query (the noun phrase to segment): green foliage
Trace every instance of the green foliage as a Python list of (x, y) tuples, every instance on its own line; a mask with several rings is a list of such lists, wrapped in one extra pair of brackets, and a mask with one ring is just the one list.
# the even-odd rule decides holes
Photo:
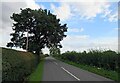
[(78, 53), (74, 51), (70, 52), (63, 53), (62, 55), (57, 55), (54, 57), (59, 57), (61, 59), (74, 62), (79, 64), (83, 64), (92, 66), (105, 69), (110, 70), (116, 71), (120, 68), (117, 67), (119, 67), (118, 62), (119, 62), (118, 57), (119, 55), (115, 52), (110, 50), (104, 51), (94, 50), (89, 51), (88, 53), (85, 51), (81, 53)]
[(54, 46), (52, 48), (51, 46), (49, 50), (50, 52), (51, 57), (52, 56), (55, 55), (59, 55), (60, 53), (60, 48), (58, 48)]
[(2, 81), (21, 81), (25, 80), (26, 77), (30, 74), (31, 74), (31, 73), (36, 67), (36, 59), (35, 57), (32, 53), (28, 52), (23, 52), (10, 49), (2, 48)]
[[(27, 40), (27, 36), (26, 38), (25, 33), (28, 33), (28, 48), (27, 50), (30, 52), (37, 53), (35, 54), (39, 55), (39, 50), (40, 52), (42, 48), (46, 47), (51, 48), (49, 47), (55, 46), (60, 48), (61, 46), (60, 41), (62, 41), (65, 36), (66, 38), (65, 32), (67, 32), (67, 25), (65, 24), (61, 25), (60, 21), (61, 20), (56, 18), (56, 15), (54, 15), (49, 11), (41, 9), (35, 10), (29, 9), (31, 8), (27, 8), (25, 9), (21, 9), (21, 12), (18, 14), (13, 13), (13, 16), (12, 14), (11, 18), (14, 22), (13, 24), (13, 28), (12, 28), (14, 32), (12, 34), (11, 32), (12, 39), (11, 37), (11, 42), (6, 45), (9, 47), (19, 47), (25, 49), (26, 49)], [(39, 59), (39, 56), (38, 57)]]
[(108, 50), (104, 51), (100, 50), (90, 50), (89, 52), (83, 51), (85, 52), (78, 52), (80, 53), (73, 51), (68, 51), (62, 54), (58, 55), (56, 55), (52, 56), (62, 61), (67, 63), (78, 67), (89, 71), (100, 75), (111, 79), (116, 81), (120, 81), (119, 77), (120, 79), (120, 55), (119, 51), (117, 54), (115, 51)]

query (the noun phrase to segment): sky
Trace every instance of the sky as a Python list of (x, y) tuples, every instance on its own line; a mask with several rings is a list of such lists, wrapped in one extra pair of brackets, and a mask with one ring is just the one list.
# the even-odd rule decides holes
[[(0, 13), (0, 25), (2, 25), (0, 29), (0, 46), (2, 47), (6, 47), (7, 42), (9, 42), (11, 37), (10, 38), (10, 34), (12, 31), (12, 25), (13, 21), (10, 18), (10, 16), (14, 13), (18, 13), (20, 12), (20, 8), (25, 8), (38, 9), (40, 8), (50, 10), (53, 14), (57, 15), (57, 18), (59, 18), (61, 24), (67, 24), (68, 30), (65, 34), (68, 36), (62, 40), (64, 41), (61, 41), (63, 48), (61, 48), (61, 51), (62, 53), (66, 51), (75, 51), (80, 52), (85, 50), (87, 51), (91, 49), (103, 49), (105, 50), (110, 49), (116, 51), (118, 51), (118, 7), (118, 0), (86, 0), (88, 1), (82, 0), (69, 0), (69, 3), (68, 0), (25, 0), (19, 1), (21, 0), (2, 0), (2, 1), (0, 4), (1, 8), (0, 11), (3, 13)], [(48, 53), (48, 49), (46, 47), (43, 51), (44, 53)], [(22, 49), (16, 48), (13, 49), (21, 50)]]

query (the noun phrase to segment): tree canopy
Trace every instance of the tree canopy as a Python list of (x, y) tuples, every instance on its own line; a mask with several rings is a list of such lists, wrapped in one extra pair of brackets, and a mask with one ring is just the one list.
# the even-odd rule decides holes
[(59, 55), (60, 53), (60, 49), (54, 46), (49, 49), (50, 53), (50, 55), (53, 55), (51, 56), (55, 55)]
[(19, 47), (25, 49), (26, 49), (27, 39), (26, 33), (28, 33), (28, 48), (27, 50), (31, 52), (33, 52), (37, 54), (39, 54), (39, 50), (40, 52), (42, 48), (46, 47), (51, 48), (49, 47), (55, 46), (57, 48), (61, 48), (62, 46), (60, 42), (61, 41), (62, 41), (65, 36), (66, 38), (65, 32), (67, 32), (67, 24), (63, 24), (63, 25), (60, 23), (60, 19), (57, 19), (56, 15), (54, 15), (49, 11), (45, 9), (46, 10), (41, 9), (35, 10), (29, 9), (31, 8), (27, 8), (25, 9), (19, 9), (22, 11), (19, 13), (13, 13), (13, 14), (10, 18), (14, 21), (13, 26), (12, 28), (14, 32), (9, 35), (12, 36), (11, 40), (12, 41), (7, 44), (7, 47)]

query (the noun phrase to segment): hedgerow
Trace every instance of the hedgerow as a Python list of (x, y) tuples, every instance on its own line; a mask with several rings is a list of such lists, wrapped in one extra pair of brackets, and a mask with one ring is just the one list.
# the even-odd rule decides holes
[(36, 58), (32, 53), (28, 52), (23, 52), (10, 49), (2, 48), (2, 79), (3, 83), (5, 81), (24, 81), (27, 76), (31, 74), (31, 72), (35, 69), (37, 64), (36, 65), (37, 61), (36, 63)]
[(116, 53), (115, 51), (109, 50), (104, 51), (98, 50), (90, 50), (89, 52), (83, 51), (85, 52), (77, 52), (73, 51), (69, 52), (69, 51), (64, 53), (60, 55), (54, 55), (54, 57), (57, 57), (63, 60), (71, 61), (76, 63), (79, 64), (83, 64), (92, 66), (105, 69), (110, 70), (117, 71), (119, 68), (118, 69), (119, 65), (117, 64), (120, 64), (120, 61), (118, 59), (118, 55), (120, 58), (120, 53)]

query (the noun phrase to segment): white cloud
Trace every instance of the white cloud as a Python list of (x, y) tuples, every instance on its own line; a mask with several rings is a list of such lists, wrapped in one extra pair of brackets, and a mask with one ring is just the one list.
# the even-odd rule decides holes
[[(35, 0), (38, 2), (93, 2), (93, 0)], [(113, 2), (119, 2), (119, 0), (108, 0), (106, 1)], [(99, 2), (104, 2), (104, 0), (96, 0)], [(6, 0), (9, 1), (11, 0)], [(13, 1), (14, 1), (15, 0), (13, 0)], [(21, 0), (19, 0), (19, 1), (20, 1)]]
[(28, 8), (39, 9), (41, 7), (37, 4), (36, 4), (34, 0), (26, 0), (26, 3)]
[(79, 1), (75, 2), (76, 1), (72, 2), (61, 2), (61, 5), (58, 7), (53, 4), (51, 4), (51, 8), (53, 11), (53, 13), (57, 15), (59, 19), (60, 18), (62, 20), (67, 20), (71, 18), (73, 16), (79, 15), (79, 19), (78, 17), (79, 20), (80, 18), (83, 19), (91, 20), (95, 18), (96, 16), (97, 18), (97, 15), (101, 14), (102, 16), (103, 17), (109, 21), (112, 22), (117, 21), (118, 16), (117, 11), (117, 9), (115, 13), (113, 13), (113, 12), (110, 8), (111, 5), (110, 2), (106, 1), (108, 0), (96, 1), (97, 0), (84, 1), (80, 0), (82, 1), (77, 2)]
[(44, 6), (42, 5), (38, 6), (40, 5), (36, 4), (34, 0), (28, 0), (30, 1), (26, 0), (22, 0), (22, 1), (17, 0), (12, 2), (10, 1), (11, 2), (7, 1), (2, 1), (2, 3), (1, 2), (0, 4), (2, 4), (2, 8), (1, 6), (0, 8), (2, 9), (0, 15), (0, 23), (2, 24), (0, 30), (0, 41), (3, 41), (1, 42), (0, 42), (0, 46), (5, 47), (7, 42), (11, 41), (10, 40), (10, 34), (12, 31), (12, 22), (13, 22), (10, 18), (10, 16), (14, 13), (19, 13), (20, 12), (20, 8), (28, 8), (28, 7), (32, 9), (44, 8)]
[(64, 39), (61, 43), (62, 43), (63, 47), (61, 50), (62, 52), (69, 51), (73, 51), (73, 50), (78, 52), (86, 50), (87, 51), (90, 49), (110, 49), (116, 51), (118, 51), (118, 38), (116, 37), (106, 37), (98, 38), (94, 39), (90, 37), (87, 35), (83, 35), (79, 36), (73, 35), (74, 36), (69, 36)]
[(118, 13), (117, 12), (113, 14), (108, 16), (108, 20), (111, 22), (115, 22), (118, 21)]
[(92, 2), (84, 2), (76, 3), (78, 2), (74, 3), (71, 3), (72, 7), (73, 5), (73, 10), (80, 15), (81, 18), (90, 20), (95, 18), (96, 16), (100, 14), (104, 16), (102, 17), (107, 17), (108, 20), (112, 22), (113, 21), (118, 21), (116, 20), (117, 18), (117, 9), (116, 11), (113, 15), (113, 12), (110, 8), (111, 4), (108, 2), (106, 1), (108, 0), (104, 0), (101, 2), (99, 2), (95, 0), (92, 0)]
[[(70, 41), (74, 39), (75, 42), (83, 41), (89, 38), (89, 35), (69, 35), (61, 42), (66, 41)], [(72, 43), (70, 42), (64, 42), (67, 43)]]
[(63, 4), (63, 1), (59, 7), (54, 6), (56, 5), (51, 4), (51, 8), (54, 12), (53, 13), (59, 16), (57, 17), (60, 18), (62, 20), (66, 20), (73, 16), (75, 16), (77, 14), (81, 17), (79, 18), (85, 19), (83, 18), (90, 20), (88, 19), (92, 19), (95, 18), (98, 14), (103, 13), (104, 9), (105, 11), (106, 6), (108, 6), (108, 5), (105, 1), (107, 0), (104, 0), (104, 2), (98, 2), (94, 0), (90, 1), (92, 2), (65, 2), (67, 3), (64, 2)]
[(45, 54), (49, 54), (49, 49), (45, 47), (46, 48), (42, 49), (43, 53)]
[(70, 6), (69, 5), (65, 3), (61, 3), (60, 7), (57, 7), (53, 4), (51, 4), (51, 9), (53, 10), (53, 14), (57, 15), (57, 18), (61, 18), (59, 19), (63, 21), (66, 20), (67, 20), (72, 16)]
[(99, 3), (101, 2), (82, 2), (80, 3), (76, 3), (74, 4), (72, 3), (74, 7), (74, 11), (76, 11), (81, 17), (82, 18), (91, 19), (97, 16), (97, 14), (101, 13), (103, 10), (102, 6), (105, 4), (103, 2)]
[(110, 5), (106, 6), (106, 9), (103, 11), (104, 13), (102, 17), (105, 18), (107, 18), (105, 19), (111, 22), (115, 22), (118, 21), (118, 15), (117, 6), (116, 8), (116, 12), (113, 12), (113, 10), (109, 9)]
[(79, 32), (83, 32), (84, 30), (84, 28), (68, 28), (68, 32), (74, 32), (78, 33)]
[(63, 52), (68, 51), (72, 51), (72, 50), (76, 51), (80, 51), (80, 45), (83, 45), (85, 41), (87, 41), (89, 39), (89, 35), (78, 35), (80, 36), (74, 35), (68, 35), (67, 37), (62, 40), (64, 41), (61, 41), (61, 43), (63, 47), (61, 50)]
[[(75, 8), (74, 7), (75, 11), (76, 11), (80, 14), (81, 18), (85, 19), (83, 18), (90, 20), (90, 19), (94, 19), (96, 16), (100, 14), (103, 15), (104, 19), (106, 19), (108, 21), (112, 22), (116, 22), (118, 18), (118, 15), (117, 6), (115, 7), (116, 11), (114, 12), (111, 8), (110, 10), (111, 4), (111, 3), (106, 0), (104, 0), (101, 2), (99, 2), (95, 0), (91, 1), (93, 2), (84, 2), (78, 3), (74, 5)], [(75, 9), (76, 7), (78, 9)]]
[(45, 8), (42, 4), (40, 5), (36, 4), (35, 0), (25, 0), (27, 7), (33, 9), (39, 9), (40, 8), (45, 9)]

